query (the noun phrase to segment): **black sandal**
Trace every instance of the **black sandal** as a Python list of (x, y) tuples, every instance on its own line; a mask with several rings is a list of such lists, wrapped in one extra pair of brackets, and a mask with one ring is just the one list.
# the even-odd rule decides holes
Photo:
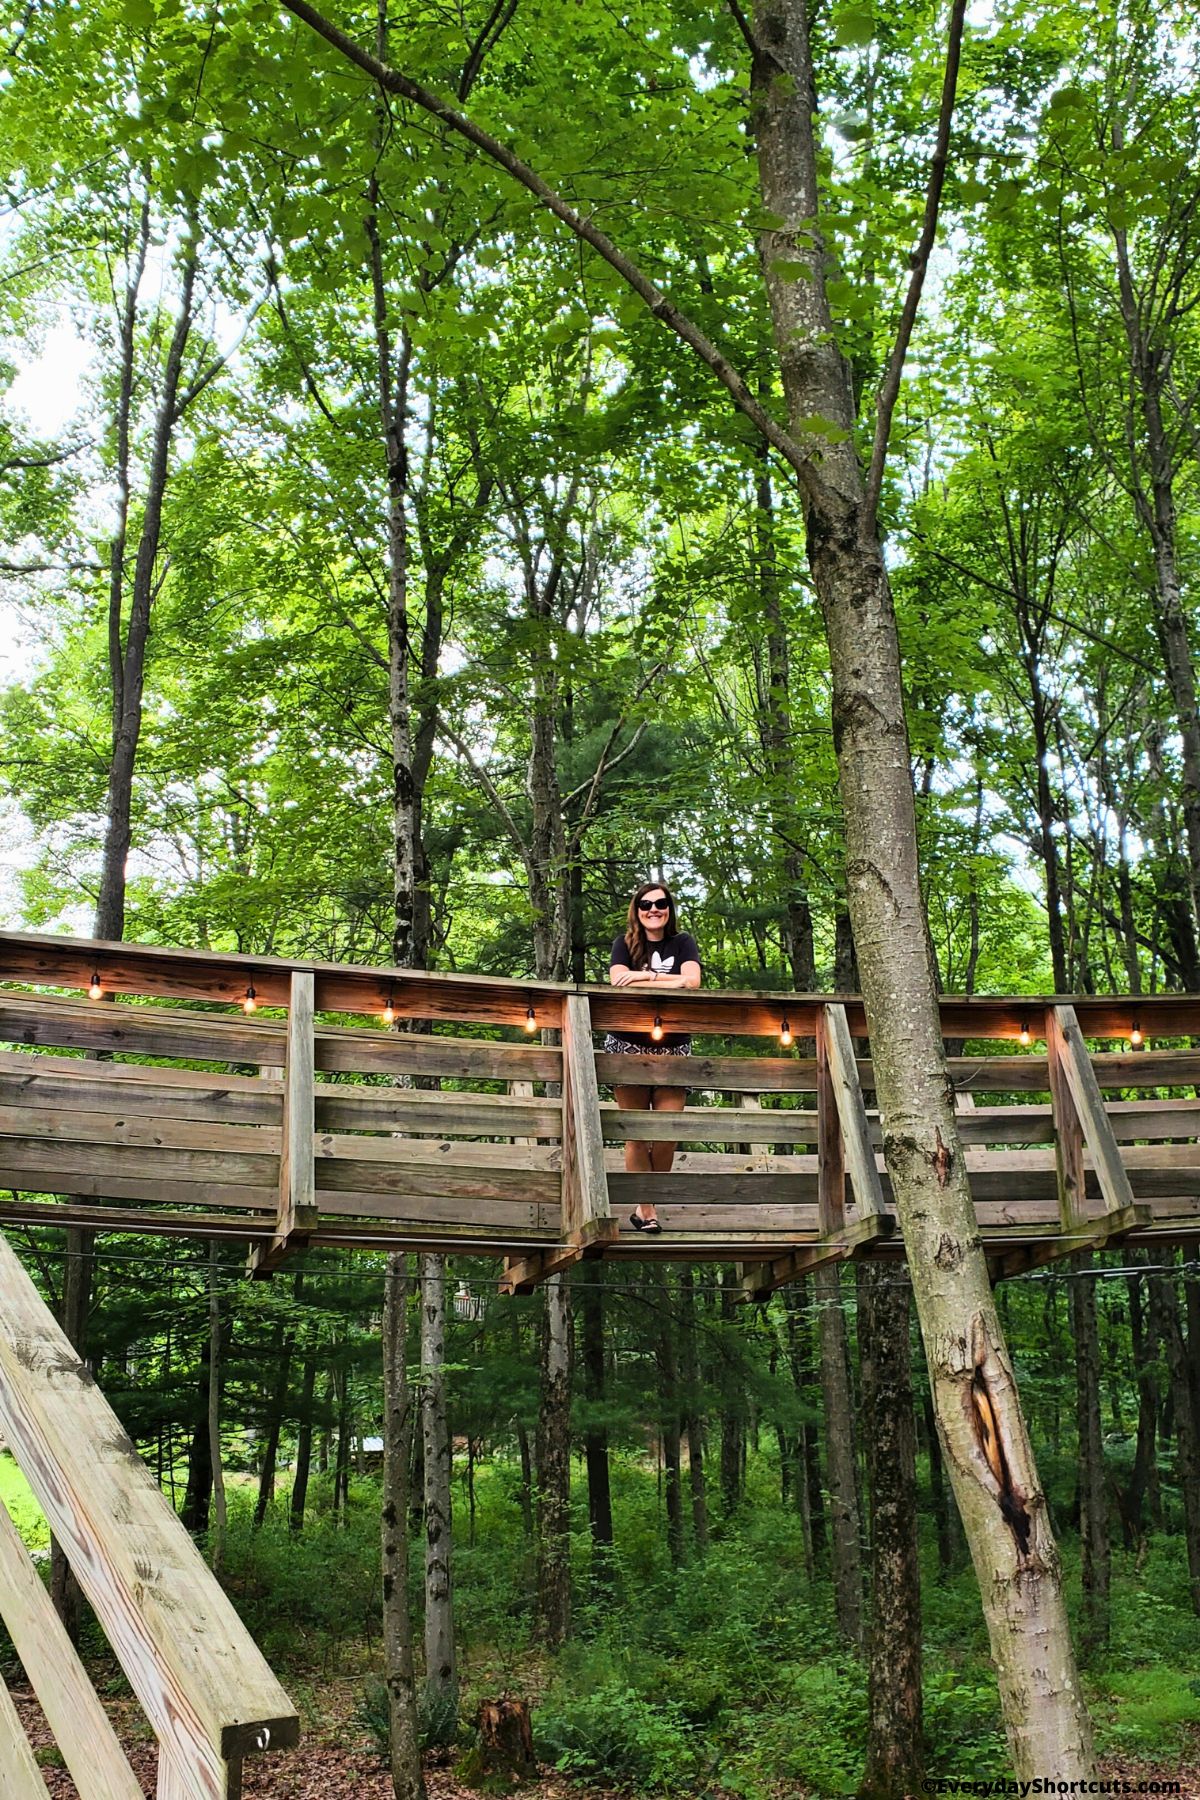
[(636, 1231), (644, 1231), (654, 1235), (661, 1234), (662, 1228), (661, 1224), (657, 1218), (645, 1219), (635, 1211), (630, 1214), (630, 1222)]

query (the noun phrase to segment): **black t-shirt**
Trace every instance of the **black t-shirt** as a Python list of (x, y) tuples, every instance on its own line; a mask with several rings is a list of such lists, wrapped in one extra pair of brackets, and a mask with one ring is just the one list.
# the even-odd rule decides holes
[[(686, 961), (700, 962), (700, 954), (695, 939), (687, 932), (678, 932), (650, 946), (649, 968), (658, 970), (663, 974), (678, 974)], [(624, 1042), (661, 1050), (690, 1046), (690, 1035), (685, 1033), (666, 1033), (656, 1044), (649, 1033), (621, 1030), (612, 1034)], [(611, 965), (631, 968), (635, 966), (623, 933), (614, 940), (610, 961)], [(650, 982), (620, 991), (650, 997), (655, 984)]]

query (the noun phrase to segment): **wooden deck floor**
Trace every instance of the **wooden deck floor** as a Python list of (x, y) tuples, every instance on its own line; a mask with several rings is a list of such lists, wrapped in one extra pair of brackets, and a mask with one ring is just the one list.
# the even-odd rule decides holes
[[(595, 1031), (651, 1025), (646, 998), (619, 992), (0, 935), (0, 1221), (241, 1239), (264, 1270), (305, 1244), (490, 1253), (505, 1258), (509, 1286), (524, 1287), (584, 1254), (740, 1262), (755, 1293), (833, 1257), (903, 1256), (879, 1145), (861, 1005), (855, 996), (676, 994), (661, 997), (664, 1028), (693, 1027), (701, 1037), (687, 1067), (689, 1107), (678, 1117), (619, 1110), (603, 1096), (616, 1075), (631, 1085), (662, 1080), (661, 1060), (597, 1053)], [(947, 999), (943, 1028), (976, 1051), (951, 1061), (979, 1226), (996, 1274), (1014, 1273), (1087, 1244), (1200, 1239), (1200, 1050), (1200, 997)], [(681, 1146), (669, 1175), (626, 1173), (626, 1143), (672, 1139)], [(651, 1240), (627, 1223), (634, 1205), (653, 1198), (665, 1231)], [(784, 1020), (794, 1048), (780, 1053)]]

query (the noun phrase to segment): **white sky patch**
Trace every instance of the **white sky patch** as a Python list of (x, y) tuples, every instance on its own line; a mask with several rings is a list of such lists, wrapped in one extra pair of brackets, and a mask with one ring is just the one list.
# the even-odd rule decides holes
[(69, 322), (64, 321), (49, 327), (40, 353), (23, 363), (7, 392), (8, 403), (24, 417), (40, 437), (52, 438), (60, 434), (78, 410), (83, 379), (93, 360), (94, 350)]

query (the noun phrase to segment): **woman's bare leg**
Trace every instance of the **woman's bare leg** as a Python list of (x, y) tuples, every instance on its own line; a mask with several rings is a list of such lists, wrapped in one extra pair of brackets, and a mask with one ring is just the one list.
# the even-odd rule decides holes
[[(666, 1087), (654, 1087), (652, 1098), (654, 1112), (682, 1112), (686, 1104), (687, 1092), (686, 1088)], [(676, 1147), (674, 1142), (655, 1142), (650, 1145), (650, 1166), (654, 1173), (665, 1173), (671, 1170)]]
[[(622, 1085), (613, 1087), (614, 1100), (619, 1108), (650, 1111), (653, 1090), (645, 1086)], [(649, 1142), (630, 1139), (625, 1144), (625, 1172), (632, 1174), (649, 1174), (652, 1170), (651, 1152), (652, 1147)], [(640, 1218), (651, 1220), (655, 1217), (653, 1205), (639, 1202), (635, 1209)]]

